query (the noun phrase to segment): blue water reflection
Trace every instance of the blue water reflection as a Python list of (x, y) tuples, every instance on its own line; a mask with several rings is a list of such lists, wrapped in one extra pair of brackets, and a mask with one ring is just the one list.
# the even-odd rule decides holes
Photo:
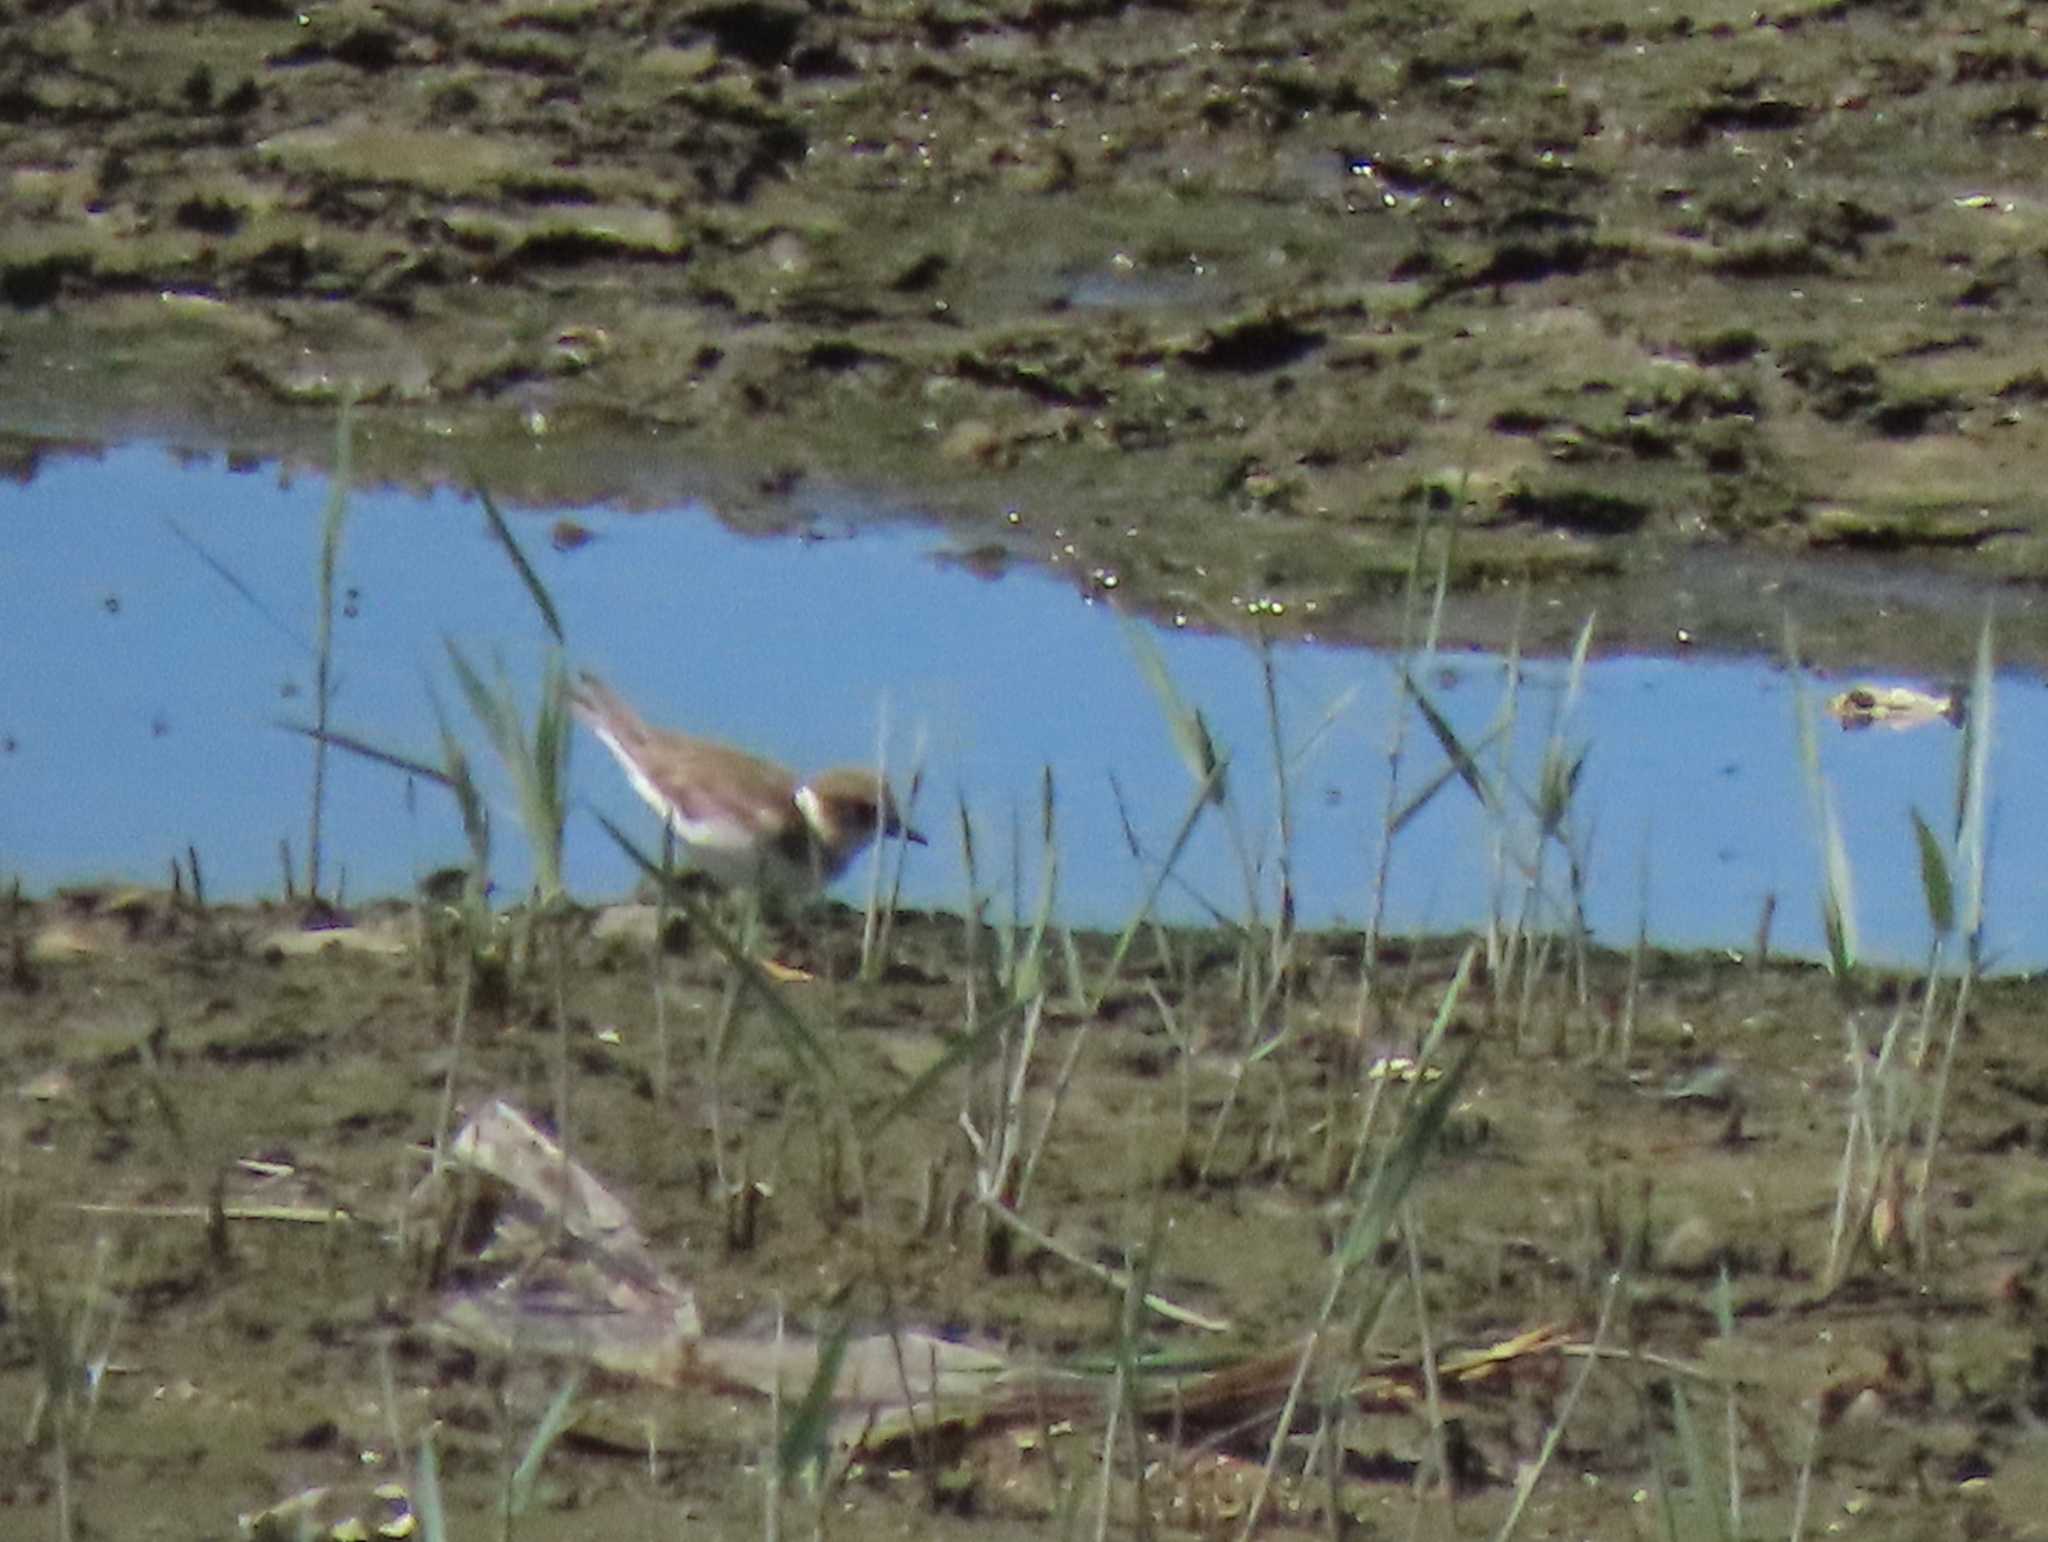
[[(1121, 921), (1147, 884), (1127, 847), (1110, 780), (1122, 788), (1146, 844), (1165, 849), (1192, 787), (1117, 616), (1053, 579), (1022, 572), (991, 582), (933, 559), (940, 538), (900, 527), (846, 539), (826, 518), (806, 541), (737, 538), (700, 513), (627, 515), (579, 511), (597, 539), (570, 553), (549, 546), (547, 517), (512, 516), (560, 608), (576, 663), (597, 669), (659, 722), (731, 739), (806, 768), (873, 757), (881, 729), (894, 765), (922, 755), (927, 787), (918, 815), (934, 842), (912, 857), (910, 902), (959, 909), (966, 896), (954, 803), (962, 796), (978, 827), (983, 883), (1007, 876), (1015, 827), (1034, 876), (1040, 768), (1051, 766), (1058, 790), (1062, 914), (1078, 923)], [(29, 485), (0, 489), (0, 871), (37, 890), (92, 876), (164, 881), (171, 857), (195, 845), (214, 895), (277, 893), (280, 838), (304, 856), (311, 747), (275, 721), (310, 717), (314, 566), (325, 484), (132, 447), (48, 466)], [(1816, 856), (1797, 768), (1790, 678), (1769, 663), (1619, 658), (1593, 664), (1569, 732), (1591, 749), (1580, 800), (1591, 857), (1590, 917), (1601, 936), (1625, 943), (1644, 911), (1659, 941), (1747, 948), (1767, 895), (1778, 895), (1777, 947), (1817, 952)], [(354, 497), (342, 553), (336, 726), (431, 760), (436, 739), (429, 681), (486, 765), (489, 756), (449, 679), (442, 638), (504, 668), (529, 695), (545, 650), (533, 608), (470, 500), (369, 491)], [(1310, 922), (1360, 921), (1370, 910), (1397, 681), (1387, 658), (1293, 644), (1275, 651), (1289, 749), (1315, 738), (1292, 773), (1299, 913)], [(1918, 959), (1927, 936), (1906, 809), (1942, 828), (1951, 815), (1959, 736), (1947, 729), (1845, 735), (1827, 727), (1822, 744), (1855, 864), (1866, 953)], [(1999, 690), (1990, 932), (2008, 968), (2048, 960), (2038, 864), (2044, 813), (2032, 766), (2048, 733), (2048, 704), (2037, 684), (2006, 679)], [(346, 755), (333, 763), (325, 849), (354, 894), (398, 891), (464, 850), (446, 798)], [(1231, 751), (1247, 846), (1270, 874), (1277, 855), (1266, 713), (1257, 656), (1232, 640), (1154, 631), (1177, 681)], [(1466, 927), (1486, 911), (1495, 863), (1472, 797), (1453, 786), (1398, 841), (1390, 872), (1388, 923), (1395, 930)], [(1200, 831), (1166, 903), (1175, 916), (1244, 912), (1244, 885), (1231, 841), (1215, 821)], [(1479, 738), (1503, 700), (1499, 659), (1466, 653), (1438, 659), (1427, 682), (1460, 732)], [(622, 892), (633, 875), (594, 820), (579, 812), (568, 836), (571, 886), (589, 898)], [(581, 797), (652, 840), (655, 826), (602, 752), (583, 740), (572, 776)], [(1516, 744), (1526, 777), (1562, 693), (1562, 663), (1527, 665)], [(498, 776), (500, 889), (517, 891), (526, 875), (509, 789)], [(1418, 787), (1444, 763), (1419, 721), (1409, 723), (1406, 788)], [(225, 564), (270, 613), (238, 594), (176, 531)]]

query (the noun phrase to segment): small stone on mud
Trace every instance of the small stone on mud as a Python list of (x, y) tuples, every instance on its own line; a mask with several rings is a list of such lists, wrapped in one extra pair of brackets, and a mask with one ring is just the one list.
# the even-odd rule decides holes
[(396, 955), (405, 952), (409, 944), (393, 930), (343, 926), (310, 931), (294, 928), (274, 933), (262, 940), (258, 950), (267, 956), (280, 957), (304, 956), (338, 950), (384, 955)]
[(70, 921), (57, 921), (38, 930), (28, 944), (27, 955), (32, 963), (58, 963), (90, 956), (103, 950), (103, 939), (85, 925)]
[(75, 1092), (75, 1084), (69, 1072), (64, 1067), (52, 1067), (29, 1078), (17, 1087), (17, 1096), (26, 1101), (49, 1102), (69, 1097)]

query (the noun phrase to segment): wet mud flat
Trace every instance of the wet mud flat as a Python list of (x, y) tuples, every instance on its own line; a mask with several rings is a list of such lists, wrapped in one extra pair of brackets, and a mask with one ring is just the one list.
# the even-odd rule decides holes
[[(1079, 991), (1055, 961), (1026, 1069), (1010, 1026), (964, 1054), (961, 1036), (1017, 993), (996, 936), (947, 917), (902, 917), (874, 979), (858, 979), (859, 917), (841, 911), (772, 941), (815, 978), (733, 998), (733, 969), (699, 938), (675, 937), (657, 962), (646, 910), (574, 911), (537, 946), (517, 918), (467, 956), (432, 906), (368, 906), (348, 929), (313, 934), (286, 908), (204, 908), (165, 893), (87, 889), (9, 907), (0, 950), (0, 1405), (35, 1416), (0, 1481), (9, 1534), (50, 1535), (61, 1492), (84, 1536), (210, 1537), (297, 1495), (320, 1524), (402, 1525), (430, 1439), (457, 1535), (487, 1534), (514, 1466), (579, 1357), (535, 1315), (513, 1342), (479, 1342), (449, 1302), (487, 1303), (545, 1276), (483, 1258), (507, 1232), (425, 1180), (437, 1134), (502, 1100), (552, 1131), (566, 1069), (568, 1154), (624, 1207), (655, 1274), (688, 1293), (693, 1366), (587, 1366), (516, 1527), (522, 1537), (759, 1532), (778, 1429), (776, 1406), (734, 1366), (778, 1343), (920, 1335), (1028, 1379), (1034, 1401), (926, 1418), (915, 1438), (874, 1418), (838, 1430), (823, 1498), (791, 1485), (782, 1521), (854, 1534), (1068, 1536), (1106, 1501), (1118, 1529), (1237, 1535), (1311, 1330), (1325, 1333), (1259, 1521), (1267, 1534), (1360, 1534), (1490, 1535), (1560, 1423), (1521, 1535), (1712, 1536), (1736, 1499), (1731, 1535), (1787, 1536), (1803, 1502), (1806, 1535), (2039, 1537), (2048, 1374), (2040, 1298), (2048, 1091), (2038, 982), (1979, 982), (1947, 1053), (1950, 993), (1924, 1021), (1914, 981), (1863, 977), (1846, 999), (1819, 968), (1706, 956), (1590, 957), (1585, 969), (1480, 965), (1455, 994), (1461, 942), (1388, 945), (1367, 977), (1356, 936), (1297, 937), (1276, 956), (1215, 932), (1148, 935), (1111, 979), (1109, 938), (1076, 938)], [(1029, 1178), (995, 1188), (1024, 1228), (986, 1223), (974, 1175), (1007, 1098), (1037, 1153)], [(1387, 1227), (1361, 1236), (1359, 1196), (1425, 1110), (1437, 1120)], [(1447, 1029), (1427, 1065), (1411, 1056), (1448, 998)]]
[(653, 5), (78, 5), (0, 13), (1, 413), (25, 461), (50, 437), (152, 432), (199, 447), (321, 458), (339, 397), (364, 398), (366, 476), (431, 484), (483, 471), (508, 503), (663, 503), (704, 491), (735, 521), (777, 528), (861, 496), (950, 518), (985, 561), (1041, 561), (1158, 614), (1379, 638), (1422, 513), (1456, 514), (1465, 636), (1560, 647), (1595, 601), (1611, 638), (1636, 646), (1774, 647), (1789, 607), (1826, 663), (1954, 671), (1987, 592), (2001, 596), (2013, 659), (2048, 658), (2035, 617), (2042, 545), (2044, 218), (2037, 184), (2047, 52), (2036, 15), (2013, 5), (1395, 6), (1044, 4)]

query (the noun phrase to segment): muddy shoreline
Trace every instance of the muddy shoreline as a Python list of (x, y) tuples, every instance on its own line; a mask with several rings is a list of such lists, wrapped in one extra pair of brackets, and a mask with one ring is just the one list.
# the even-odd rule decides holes
[[(1222, 1383), (1149, 1384), (1144, 1483), (1120, 1457), (1112, 1510), (1196, 1535), (1231, 1536), (1357, 1198), (1346, 1167), (1388, 1142), (1452, 1067), (1464, 1067), (1404, 1218), (1349, 1292), (1396, 1291), (1351, 1391), (1341, 1478), (1298, 1481), (1311, 1442), (1289, 1447), (1264, 1533), (1328, 1535), (1328, 1508), (1386, 1527), (1441, 1511), (1444, 1451), (1462, 1534), (1491, 1533), (1588, 1355), (1604, 1355), (1529, 1516), (1537, 1535), (1634, 1535), (1647, 1491), (1704, 1522), (1737, 1465), (1746, 1535), (1785, 1535), (1806, 1482), (1810, 1511), (1876, 1537), (2031, 1537), (2039, 1503), (2040, 1261), (2032, 1226), (2048, 1144), (2037, 980), (1981, 983), (1948, 1058), (1940, 997), (1923, 1040), (1915, 981), (1864, 974), (1846, 995), (1815, 966), (1592, 954), (1583, 998), (1566, 970), (1541, 969), (1534, 991), (1480, 967), (1458, 994), (1460, 943), (1388, 944), (1368, 971), (1355, 935), (1291, 941), (1283, 1019), (1266, 1051), (1245, 1001), (1247, 954), (1216, 933), (1161, 933), (1092, 1008), (1053, 993), (1021, 1096), (1049, 1134), (1017, 1211), (1034, 1231), (996, 1243), (977, 1217), (968, 1117), (984, 1134), (1011, 1062), (959, 1052), (965, 1002), (1001, 1003), (1003, 950), (956, 918), (902, 917), (878, 979), (858, 979), (860, 917), (836, 911), (775, 942), (815, 977), (733, 1013), (729, 964), (684, 929), (657, 963), (647, 909), (565, 911), (563, 978), (513, 915), (464, 971), (460, 924), (437, 904), (364, 906), (346, 932), (306, 933), (296, 908), (214, 906), (143, 890), (85, 890), (5, 910), (0, 1124), (0, 1396), (32, 1407), (45, 1310), (114, 1364), (94, 1404), (47, 1403), (27, 1464), (0, 1470), (0, 1510), (47, 1521), (66, 1471), (76, 1516), (121, 1536), (213, 1535), (296, 1495), (326, 1524), (400, 1517), (419, 1495), (416, 1442), (432, 1439), (452, 1513), (482, 1523), (550, 1398), (591, 1349), (560, 1318), (589, 1293), (590, 1261), (519, 1264), (500, 1212), (426, 1181), (437, 1130), (504, 1101), (550, 1131), (567, 1052), (574, 1159), (622, 1205), (664, 1293), (688, 1301), (684, 1360), (616, 1344), (585, 1379), (520, 1535), (638, 1531), (681, 1515), (728, 1535), (758, 1527), (775, 1414), (742, 1362), (833, 1333), (926, 1333), (1060, 1390), (1063, 1437), (1012, 1413), (920, 1447), (877, 1441), (830, 1492), (847, 1523), (917, 1535), (1054, 1536), (1062, 1510), (1092, 1492), (1122, 1271), (1138, 1267), (1171, 1314), (1146, 1319), (1147, 1354), (1233, 1369)], [(1852, 1162), (1846, 1233), (1834, 1219), (1843, 1137), (1862, 1106), (1874, 1144)], [(510, 1348), (479, 1327), (540, 1284), (539, 1317)], [(1703, 1468), (1673, 1423), (1679, 1396), (1719, 1443)], [(1417, 1334), (1445, 1363), (1440, 1426), (1425, 1399)], [(1420, 1066), (1407, 1057), (1448, 1000), (1448, 1037)], [(1088, 979), (1108, 967), (1110, 938), (1074, 939)], [(874, 1133), (857, 1159), (835, 1134), (840, 1109)], [(1938, 1118), (1924, 1201), (1911, 1157)], [(807, 1051), (775, 1024), (785, 1011), (822, 1037)], [(1426, 1284), (1426, 1329), (1403, 1291), (1412, 1267)], [(651, 1287), (615, 1280), (608, 1320)]]
[(1378, 8), (1369, 16), (1302, 6), (682, 7), (343, 5), (296, 8), (84, 5), (0, 20), (8, 238), (0, 244), (0, 421), (22, 436), (148, 433), (201, 448), (325, 458), (340, 394), (364, 397), (363, 475), (418, 486), (486, 474), (508, 504), (662, 503), (698, 493), (747, 528), (785, 528), (844, 503), (947, 520), (965, 548), (1048, 564), (1147, 613), (1382, 642), (1424, 510), (1457, 520), (1455, 640), (1499, 645), (1520, 625), (1531, 646), (1556, 648), (1596, 608), (1607, 647), (1775, 650), (1788, 608), (1826, 666), (1956, 674), (1988, 599), (2005, 619), (2002, 657), (2048, 664), (2036, 597), (2048, 550), (2029, 467), (2043, 463), (2040, 208), (2030, 188), (2041, 37), (2024, 12), (1825, 6), (1776, 12)]

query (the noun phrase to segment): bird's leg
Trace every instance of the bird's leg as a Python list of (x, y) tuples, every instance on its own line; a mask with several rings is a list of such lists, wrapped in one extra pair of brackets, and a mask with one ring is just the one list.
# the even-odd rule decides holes
[(807, 970), (780, 962), (768, 949), (767, 937), (771, 907), (757, 887), (742, 887), (729, 891), (727, 898), (729, 923), (734, 941), (745, 956), (756, 960), (764, 973), (779, 983), (802, 983), (814, 978)]

